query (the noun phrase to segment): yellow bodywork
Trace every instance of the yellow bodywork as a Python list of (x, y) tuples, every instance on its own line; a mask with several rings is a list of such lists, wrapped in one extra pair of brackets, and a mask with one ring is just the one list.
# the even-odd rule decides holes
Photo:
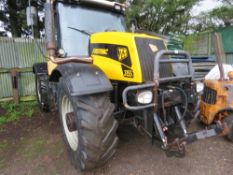
[[(215, 119), (217, 120), (221, 120), (225, 117), (224, 115), (224, 111), (230, 110), (233, 109), (233, 81), (231, 80), (226, 80), (222, 81), (218, 80), (205, 80), (204, 83), (205, 87), (207, 87), (215, 91), (216, 93), (216, 103), (214, 104), (209, 104), (207, 103), (202, 99), (200, 107), (201, 107), (201, 111), (200, 118), (205, 124), (212, 124)], [(216, 115), (220, 113), (218, 112), (221, 112), (221, 115)], [(206, 98), (211, 98), (207, 96)]]
[(49, 60), (47, 63), (48, 67), (48, 75), (51, 75), (53, 71), (57, 66), (58, 65)]
[[(135, 41), (135, 37), (140, 38), (145, 38), (157, 40), (162, 40), (161, 38), (145, 34), (141, 34), (121, 32), (103, 32), (99, 33), (91, 34), (90, 41), (90, 46), (97, 44), (106, 45), (110, 45), (117, 48), (116, 59), (113, 59), (108, 56), (111, 49), (102, 48), (98, 48), (98, 46), (90, 50), (90, 55), (93, 60), (93, 64), (100, 68), (106, 75), (110, 80), (122, 81), (129, 82), (138, 83), (142, 83), (143, 81), (142, 73), (137, 49)], [(51, 76), (52, 71), (58, 66), (50, 61), (48, 61), (48, 72)], [(152, 51), (157, 53), (158, 49), (155, 45), (150, 45)], [(130, 59), (130, 65), (123, 64), (126, 59)]]
[[(160, 38), (151, 36), (144, 34), (125, 33), (121, 32), (102, 32), (104, 33), (99, 33), (91, 35), (91, 41), (90, 39), (91, 44), (111, 44), (120, 46), (124, 46), (128, 47), (128, 52), (130, 53), (125, 53), (125, 52), (124, 48), (120, 47), (118, 47), (118, 60), (115, 60), (107, 57), (107, 54), (108, 50), (104, 49), (98, 49), (100, 50), (95, 49), (92, 51), (91, 56), (94, 60), (93, 64), (97, 66), (101, 69), (103, 70), (103, 71), (110, 80), (114, 80), (132, 82), (139, 83), (143, 82), (142, 78), (142, 74), (140, 64), (140, 62), (135, 42), (135, 37), (148, 38), (152, 39), (161, 40)], [(121, 62), (127, 55), (129, 55), (131, 60), (132, 65), (127, 67), (133, 71), (127, 70), (122, 71)], [(100, 55), (96, 54), (96, 52), (102, 52), (102, 54)]]

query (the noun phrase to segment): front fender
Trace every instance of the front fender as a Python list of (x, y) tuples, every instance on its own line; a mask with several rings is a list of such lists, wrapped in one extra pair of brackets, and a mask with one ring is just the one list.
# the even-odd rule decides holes
[(77, 96), (86, 95), (104, 92), (110, 91), (113, 89), (111, 83), (102, 70), (101, 70), (97, 67), (93, 65), (88, 64), (72, 63), (66, 63), (68, 64), (63, 64), (58, 66), (52, 73), (50, 77), (50, 81), (58, 82), (61, 77), (62, 77), (61, 81), (65, 81), (64, 82), (68, 89), (71, 96)]

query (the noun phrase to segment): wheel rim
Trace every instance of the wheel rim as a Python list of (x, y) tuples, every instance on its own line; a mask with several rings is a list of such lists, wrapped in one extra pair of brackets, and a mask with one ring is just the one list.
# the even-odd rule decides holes
[(37, 86), (36, 91), (37, 89), (37, 94), (39, 102), (41, 102), (41, 98), (40, 87), (39, 78), (37, 76), (37, 80), (35, 81), (37, 81), (36, 86)]
[(70, 132), (67, 126), (66, 119), (66, 114), (72, 112), (73, 112), (73, 108), (71, 102), (67, 96), (65, 95), (62, 99), (61, 112), (62, 118), (62, 122), (64, 130), (65, 135), (69, 145), (72, 150), (75, 151), (78, 149), (78, 132), (77, 130), (75, 131)]

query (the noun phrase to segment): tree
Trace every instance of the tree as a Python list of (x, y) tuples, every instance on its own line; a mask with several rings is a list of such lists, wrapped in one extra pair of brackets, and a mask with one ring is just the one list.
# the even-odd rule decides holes
[(152, 31), (164, 34), (170, 33), (183, 34), (187, 32), (188, 28), (188, 22), (191, 18), (191, 16), (190, 12), (194, 5), (198, 3), (200, 0), (165, 0), (133, 0), (131, 3), (131, 7), (127, 13), (129, 18), (135, 18), (138, 23), (138, 25), (141, 29), (146, 30)]
[[(26, 8), (28, 5), (28, 1), (24, 0), (1, 0), (0, 2), (0, 6), (2, 7), (0, 10), (0, 21), (2, 21), (4, 25), (2, 27), (4, 28), (5, 32), (5, 33), (9, 31), (12, 35), (14, 37), (28, 36), (31, 34), (31, 30), (28, 26), (27, 28), (26, 19)], [(42, 11), (43, 9), (43, 4), (42, 0), (37, 1), (35, 0), (31, 0), (31, 4), (36, 7), (38, 11)], [(39, 20), (38, 23), (37, 27), (33, 28), (35, 29), (35, 37), (38, 38), (40, 37), (40, 32), (43, 28), (43, 22)], [(4, 33), (3, 31), (2, 36)]]
[(225, 5), (233, 5), (233, 1), (231, 0), (217, 0), (223, 3)]
[(215, 29), (219, 27), (224, 27), (228, 26), (233, 25), (233, 1), (231, 0), (218, 0), (220, 1), (224, 4), (223, 5), (214, 9), (209, 12), (202, 13), (194, 18), (194, 22), (191, 27), (193, 31), (198, 32), (202, 31), (211, 30)]
[[(8, 25), (8, 18), (6, 14), (4, 8), (5, 10), (6, 2), (5, 0), (0, 0), (0, 19), (1, 23), (0, 21), (1, 26), (0, 27), (5, 30), (7, 31), (9, 30)], [(1, 31), (0, 36), (5, 36), (7, 35), (5, 31)]]
[(212, 10), (209, 14), (212, 19), (212, 20), (219, 21), (221, 24), (222, 22), (224, 26), (229, 26), (233, 24), (233, 5), (227, 6), (228, 5), (223, 5), (225, 6), (222, 6), (218, 8)]

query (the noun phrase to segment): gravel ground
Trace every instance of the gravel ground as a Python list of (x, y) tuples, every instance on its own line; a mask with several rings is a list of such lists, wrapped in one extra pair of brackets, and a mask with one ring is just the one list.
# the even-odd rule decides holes
[[(233, 144), (221, 137), (217, 137), (199, 141), (187, 146), (187, 153), (185, 158), (167, 158), (164, 152), (155, 145), (151, 145), (150, 140), (143, 134), (130, 125), (125, 124), (120, 126), (118, 133), (120, 141), (118, 150), (114, 157), (103, 167), (86, 172), (81, 172), (75, 169), (70, 164), (62, 140), (60, 128), (55, 114), (44, 114), (37, 112), (31, 120), (23, 119), (16, 123), (3, 126), (0, 129), (0, 175), (7, 175), (75, 175), (79, 174), (88, 175), (159, 175), (217, 175), (224, 174), (233, 175)], [(199, 129), (202, 127), (196, 122), (191, 129)]]

